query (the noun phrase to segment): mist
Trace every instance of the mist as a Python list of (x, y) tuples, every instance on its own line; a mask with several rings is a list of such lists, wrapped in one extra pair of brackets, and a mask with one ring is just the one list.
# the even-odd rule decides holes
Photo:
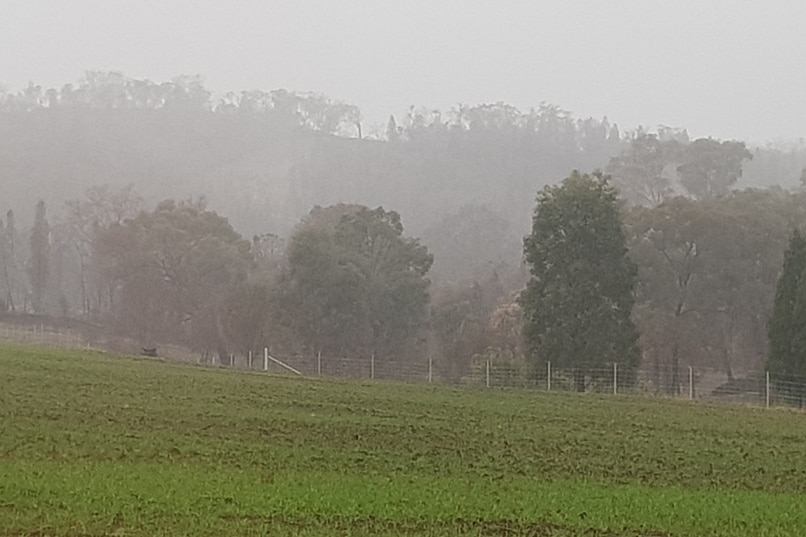
[(806, 62), (806, 48), (799, 22), (806, 18), (806, 6), (797, 1), (762, 2), (718, 0), (700, 4), (632, 0), (615, 4), (593, 0), (562, 2), (428, 2), (420, 0), (392, 5), (356, 0), (334, 4), (310, 1), (236, 1), (225, 6), (181, 0), (168, 4), (151, 0), (129, 3), (82, 0), (73, 3), (8, 1), (0, 25), (0, 46), (15, 53), (0, 57), (0, 83), (16, 91), (31, 81), (56, 87), (78, 77), (86, 70), (118, 70), (138, 79), (167, 80), (178, 74), (202, 74), (208, 87), (217, 94), (246, 89), (285, 89), (326, 93), (360, 106), (367, 124), (385, 123), (389, 114), (402, 114), (411, 104), (447, 109), (458, 104), (504, 101), (525, 110), (544, 101), (557, 104), (581, 117), (608, 115), (625, 127), (668, 125), (687, 128), (694, 137), (711, 136), (757, 143), (806, 137), (800, 119), (806, 118), (806, 78), (796, 75)]
[[(0, 59), (0, 199), (3, 203), (3, 310), (84, 320), (129, 339), (131, 349), (177, 343), (205, 356), (244, 354), (270, 341), (289, 355), (376, 353), (404, 362), (426, 354), (439, 356), (444, 371), (459, 377), (490, 348), (522, 361), (518, 298), (530, 276), (522, 252), (538, 199), (572, 175), (605, 173), (619, 196), (630, 254), (638, 261), (636, 324), (642, 335), (644, 365), (660, 370), (672, 360), (655, 323), (673, 310), (670, 295), (688, 299), (690, 290), (671, 287), (674, 252), (646, 249), (662, 215), (682, 244), (711, 243), (709, 265), (693, 280), (702, 309), (733, 313), (727, 326), (719, 316), (687, 324), (672, 315), (676, 339), (701, 343), (687, 351), (693, 362), (732, 375), (761, 366), (766, 350), (764, 325), (773, 305), (774, 283), (789, 229), (802, 219), (797, 209), (806, 168), (804, 80), (791, 76), (806, 59), (795, 23), (805, 11), (800, 4), (766, 6), (720, 2), (688, 10), (666, 4), (574, 2), (560, 6), (410, 3), (392, 7), (362, 1), (325, 6), (307, 2), (239, 3), (221, 9), (198, 3), (79, 3), (69, 6), (57, 3), (16, 4), (13, 16), (0, 21), (3, 46), (18, 53)], [(382, 270), (378, 252), (357, 247), (361, 228), (411, 263)], [(179, 276), (166, 273), (165, 259), (178, 256), (199, 263), (192, 271), (185, 261), (170, 270), (186, 270), (183, 287), (164, 287)], [(332, 318), (304, 307), (327, 281)], [(380, 280), (352, 280), (341, 273), (347, 258)], [(727, 268), (744, 267), (730, 291), (714, 284)], [(737, 217), (758, 220), (763, 239), (736, 227)], [(769, 246), (764, 265), (751, 263), (760, 241)], [(374, 310), (381, 296), (406, 314)], [(711, 227), (691, 228), (705, 214), (716, 215)], [(743, 254), (720, 248), (726, 241), (747, 245)], [(490, 327), (507, 318), (507, 336)], [(216, 265), (215, 277), (198, 271)], [(184, 249), (198, 242), (210, 250)]]
[(0, 493), (0, 535), (721, 535), (799, 535), (806, 526), (803, 498), (806, 386), (806, 2), (611, 0), (524, 1), (232, 0), (3, 0), (0, 10)]

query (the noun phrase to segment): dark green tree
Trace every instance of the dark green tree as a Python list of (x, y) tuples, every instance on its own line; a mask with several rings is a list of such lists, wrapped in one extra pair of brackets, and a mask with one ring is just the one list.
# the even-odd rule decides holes
[(768, 369), (784, 390), (786, 395), (797, 400), (799, 405), (803, 407), (805, 391), (803, 382), (806, 375), (806, 302), (806, 241), (796, 229), (792, 234), (784, 259), (782, 272), (777, 284), (773, 310), (768, 327), (769, 350)]
[(45, 294), (49, 272), (50, 240), (50, 230), (46, 215), (46, 207), (44, 201), (40, 200), (36, 206), (35, 217), (30, 240), (30, 256), (27, 267), (31, 285), (31, 294), (32, 306), (35, 313), (40, 314), (44, 313), (45, 307)]
[(607, 364), (618, 363), (623, 382), (631, 382), (639, 361), (638, 334), (631, 318), (637, 269), (627, 254), (625, 234), (620, 216), (616, 191), (609, 185), (607, 176), (597, 172), (592, 175), (575, 172), (559, 186), (545, 187), (538, 196), (531, 234), (524, 239), (524, 251), (532, 276), (520, 298), (524, 313), (524, 334), (527, 356), (539, 372), (547, 360), (556, 368), (573, 372), (575, 389), (583, 392), (587, 378), (607, 377)]

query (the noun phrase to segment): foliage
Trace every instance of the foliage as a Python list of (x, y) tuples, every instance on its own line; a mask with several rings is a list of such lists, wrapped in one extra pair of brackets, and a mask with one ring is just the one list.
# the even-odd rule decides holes
[(49, 276), (50, 236), (50, 227), (46, 215), (46, 207), (44, 201), (40, 200), (36, 206), (35, 217), (30, 239), (30, 256), (27, 268), (31, 286), (31, 300), (34, 313), (41, 314), (45, 313), (45, 294)]
[(687, 365), (721, 367), (731, 379), (735, 370), (744, 371), (761, 367), (760, 358), (766, 355), (766, 322), (771, 311), (775, 285), (786, 242), (786, 235), (793, 224), (803, 219), (802, 196), (770, 191), (746, 191), (711, 200), (671, 199), (654, 208), (634, 208), (625, 213), (630, 253), (639, 268), (635, 318), (640, 330), (646, 365), (654, 370), (654, 382), (675, 392), (679, 389), (683, 367)]
[(107, 284), (93, 268), (92, 264), (93, 246), (98, 232), (113, 225), (118, 225), (137, 216), (141, 209), (144, 200), (134, 190), (133, 185), (129, 185), (118, 190), (112, 190), (106, 185), (97, 185), (87, 189), (83, 198), (70, 200), (65, 203), (67, 215), (60, 228), (61, 233), (66, 244), (73, 253), (77, 265), (78, 279), (81, 306), (79, 310), (84, 317), (100, 317), (111, 305), (107, 303), (109, 292)]
[[(770, 345), (768, 367), (771, 372), (799, 380), (806, 377), (806, 334), (803, 329), (806, 324), (806, 263), (806, 241), (796, 229), (792, 234), (784, 258), (782, 272), (776, 287), (774, 305), (769, 324), (768, 336)], [(800, 404), (803, 405), (806, 394), (804, 387), (799, 386)]]
[(684, 195), (696, 199), (710, 199), (726, 196), (742, 175), (742, 163), (752, 158), (752, 154), (746, 149), (744, 142), (726, 141), (702, 138), (689, 142), (687, 134), (678, 136), (662, 130), (659, 134), (640, 133), (631, 142), (631, 146), (619, 156), (612, 158), (607, 167), (608, 173), (612, 175), (614, 184), (630, 204), (654, 207), (675, 196)]
[(758, 147), (752, 147), (753, 159), (743, 164), (741, 183), (746, 188), (751, 186), (755, 188), (782, 188), (789, 189), (806, 184), (806, 174), (803, 173), (806, 168), (806, 140), (802, 139), (796, 141), (786, 142), (781, 141)]
[(31, 533), (105, 535), (301, 535), (541, 535), (564, 537), (583, 534), (634, 537), (641, 535), (739, 537), (750, 535), (798, 535), (806, 523), (802, 414), (721, 406), (693, 406), (673, 401), (504, 391), (459, 390), (397, 384), (295, 379), (197, 368), (90, 353), (54, 351), (0, 346), (0, 420), (5, 428), (0, 440), (1, 535), (26, 535)]
[[(401, 357), (411, 349), (425, 323), (429, 298), (427, 273), (432, 263), (432, 256), (417, 240), (404, 237), (399, 215), (393, 210), (339, 207), (324, 209), (315, 209), (308, 220), (291, 239), (288, 251), (288, 271), (279, 283), (278, 298), (286, 322), (304, 343), (309, 352), (327, 351), (332, 354), (373, 353), (382, 359)], [(338, 222), (333, 226), (333, 216), (339, 216)]]
[(682, 183), (690, 194), (698, 199), (703, 199), (724, 196), (742, 175), (742, 161), (752, 158), (752, 154), (746, 149), (744, 142), (726, 141), (720, 141), (708, 138), (696, 140), (686, 147), (683, 161), (677, 168)]
[(246, 357), (251, 352), (253, 356), (259, 356), (263, 347), (267, 346), (276, 338), (276, 334), (272, 334), (272, 290), (270, 284), (259, 281), (248, 281), (239, 283), (227, 290), (220, 309), (217, 313), (219, 329), (229, 348)]
[(657, 206), (674, 193), (673, 163), (679, 160), (683, 148), (681, 143), (675, 139), (663, 140), (652, 134), (646, 134), (637, 137), (631, 141), (630, 147), (620, 155), (611, 159), (606, 169), (613, 179), (613, 184), (627, 201), (635, 205)]
[(520, 298), (524, 313), (524, 334), (528, 357), (541, 371), (546, 361), (551, 361), (556, 368), (574, 370), (577, 390), (584, 390), (586, 375), (595, 375), (595, 371), (612, 362), (618, 362), (628, 382), (639, 362), (638, 334), (630, 317), (634, 301), (633, 294), (637, 269), (627, 254), (625, 234), (620, 217), (616, 194), (603, 174), (585, 175), (574, 172), (561, 186), (547, 187), (539, 193), (533, 221), (532, 233), (524, 239), (524, 251), (532, 276)]
[[(535, 187), (555, 182), (573, 169), (589, 170), (602, 167), (625, 146), (617, 126), (606, 119), (578, 118), (556, 106), (544, 104), (532, 110), (520, 110), (501, 102), (463, 106), (437, 113), (413, 111), (410, 118), (396, 117), (399, 143), (355, 139), (360, 113), (357, 107), (320, 94), (277, 89), (238, 91), (214, 98), (196, 75), (160, 81), (134, 79), (118, 72), (91, 72), (75, 83), (49, 89), (34, 84), (18, 93), (0, 95), (0, 137), (5, 141), (0, 156), (0, 198), (17, 211), (19, 221), (32, 221), (35, 192), (48, 192), (51, 215), (56, 218), (63, 202), (94, 185), (108, 183), (112, 191), (133, 183), (145, 199), (156, 200), (201, 194), (246, 237), (271, 232), (286, 238), (311, 207), (349, 201), (368, 206), (391, 206), (406, 218), (408, 232), (417, 236), (447, 213), (456, 213), (462, 206), (486, 204), (514, 229), (522, 229), (528, 221)], [(83, 311), (79, 281), (68, 294), (72, 311)]]
[(292, 92), (280, 89), (269, 92), (255, 90), (227, 94), (217, 103), (212, 100), (212, 93), (206, 89), (200, 76), (179, 76), (160, 84), (147, 80), (132, 79), (119, 72), (88, 71), (77, 85), (68, 84), (59, 89), (45, 89), (33, 83), (17, 94), (0, 95), (0, 112), (12, 113), (29, 112), (45, 109), (122, 110), (164, 110), (176, 112), (215, 112), (221, 114), (241, 113), (268, 116), (272, 122), (287, 128), (301, 128), (329, 134), (345, 134), (355, 128), (362, 118), (358, 108), (317, 93)]
[(452, 381), (457, 381), (468, 373), (473, 356), (484, 352), (491, 340), (491, 332), (488, 321), (494, 309), (497, 300), (502, 293), (500, 282), (494, 277), (481, 283), (445, 288), (435, 294), (430, 319), (430, 328), (435, 340), (434, 350), (437, 356), (437, 366), (445, 377)]
[(178, 202), (168, 200), (161, 203), (151, 212), (142, 212), (135, 218), (112, 224), (98, 233), (94, 242), (97, 270), (115, 283), (117, 318), (119, 324), (148, 346), (164, 338), (186, 342), (198, 347), (219, 350), (221, 341), (217, 327), (217, 312), (223, 296), (235, 285), (244, 280), (250, 259), (248, 242), (243, 240), (224, 218), (206, 209), (203, 202)]
[(14, 211), (10, 210), (7, 212), (6, 223), (0, 218), (0, 266), (2, 279), (1, 283), (4, 290), (2, 299), (3, 305), (2, 311), (16, 312), (16, 303), (15, 298), (19, 290), (19, 271), (16, 245), (18, 241), (15, 225)]

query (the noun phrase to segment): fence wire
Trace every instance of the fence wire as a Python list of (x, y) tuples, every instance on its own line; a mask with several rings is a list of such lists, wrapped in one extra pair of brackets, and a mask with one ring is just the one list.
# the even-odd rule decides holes
[[(159, 359), (266, 372), (272, 374), (293, 375), (448, 385), (459, 385), (493, 389), (511, 389), (666, 397), (706, 402), (722, 402), (759, 406), (773, 406), (806, 407), (806, 377), (763, 371), (746, 371), (728, 372), (716, 368), (682, 365), (674, 368), (640, 367), (634, 372), (619, 368), (619, 364), (573, 370), (559, 368), (548, 362), (537, 367), (516, 361), (502, 361), (474, 359), (459, 366), (442, 364), (427, 358), (417, 361), (390, 361), (369, 357), (318, 356), (274, 356), (266, 349), (257, 350), (245, 356), (233, 355), (226, 357), (202, 354), (177, 345), (163, 345), (159, 347)], [(22, 344), (79, 349), (92, 349), (140, 355), (140, 350), (134, 342), (125, 338), (89, 336), (80, 331), (37, 324), (0, 323), (0, 339)]]

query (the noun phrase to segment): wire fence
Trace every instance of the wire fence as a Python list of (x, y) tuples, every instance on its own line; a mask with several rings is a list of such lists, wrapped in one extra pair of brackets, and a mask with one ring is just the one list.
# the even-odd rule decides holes
[[(373, 355), (367, 357), (311, 356), (274, 356), (268, 348), (242, 355), (221, 356), (203, 354), (178, 345), (161, 345), (158, 353), (160, 359), (279, 374), (309, 377), (329, 377), (398, 382), (472, 386), (489, 389), (511, 389), (666, 397), (705, 402), (722, 402), (766, 407), (781, 406), (806, 408), (806, 378), (765, 371), (746, 371), (728, 372), (715, 368), (690, 365), (643, 367), (631, 372), (615, 363), (604, 367), (580, 368), (571, 370), (559, 368), (548, 362), (535, 367), (517, 360), (502, 361), (476, 358), (459, 366), (439, 363), (429, 358), (416, 361), (393, 361), (376, 359)], [(39, 324), (17, 324), (0, 322), (0, 339), (17, 343), (51, 347), (101, 350), (141, 355), (142, 350), (132, 341), (125, 338), (89, 334), (85, 331)]]

